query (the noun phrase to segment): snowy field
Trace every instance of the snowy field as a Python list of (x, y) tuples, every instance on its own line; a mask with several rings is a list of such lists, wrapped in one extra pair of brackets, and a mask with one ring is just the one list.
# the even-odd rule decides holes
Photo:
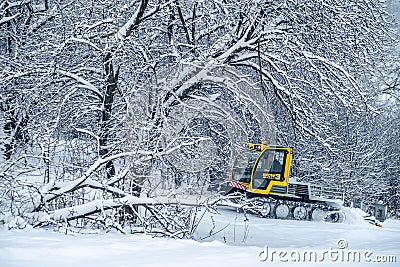
[[(74, 266), (191, 266), (231, 266), (328, 266), (400, 266), (400, 221), (388, 220), (383, 224), (383, 228), (373, 226), (363, 221), (355, 210), (348, 209), (346, 222), (339, 224), (266, 219), (250, 216), (245, 217), (240, 213), (230, 210), (222, 210), (219, 214), (211, 216), (206, 215), (196, 234), (198, 241), (161, 238), (154, 238), (144, 235), (123, 235), (119, 233), (81, 234), (64, 234), (40, 229), (8, 230), (4, 227), (0, 231), (0, 266)], [(214, 234), (206, 239), (209, 234), (211, 229)]]

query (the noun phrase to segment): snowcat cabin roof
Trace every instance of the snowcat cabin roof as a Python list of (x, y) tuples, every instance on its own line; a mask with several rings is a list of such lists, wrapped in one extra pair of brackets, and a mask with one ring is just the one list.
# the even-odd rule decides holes
[(245, 142), (247, 143), (243, 143), (243, 145), (244, 147), (249, 149), (252, 150), (262, 151), (268, 149), (285, 150), (291, 153), (292, 153), (293, 149), (292, 147), (279, 146), (275, 145), (269, 145), (265, 143), (258, 144), (252, 143), (251, 143)]

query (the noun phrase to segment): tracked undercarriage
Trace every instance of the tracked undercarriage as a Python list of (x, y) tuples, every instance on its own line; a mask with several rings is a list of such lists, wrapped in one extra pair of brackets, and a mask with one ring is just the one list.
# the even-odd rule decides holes
[(227, 206), (236, 208), (244, 212), (253, 214), (264, 218), (277, 219), (302, 220), (307, 221), (323, 221), (333, 223), (342, 223), (345, 219), (345, 214), (340, 209), (340, 205), (336, 206), (336, 203), (329, 204), (322, 202), (302, 202), (294, 200), (278, 199), (271, 197), (248, 197), (245, 193), (235, 192), (227, 195), (227, 199), (224, 204)]

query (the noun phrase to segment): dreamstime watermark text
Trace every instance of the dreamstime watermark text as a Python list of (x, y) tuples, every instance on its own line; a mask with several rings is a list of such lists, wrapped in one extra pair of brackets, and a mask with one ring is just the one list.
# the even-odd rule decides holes
[(396, 263), (397, 259), (395, 255), (376, 255), (370, 250), (358, 250), (348, 249), (348, 242), (343, 239), (337, 240), (337, 248), (331, 248), (323, 250), (317, 250), (313, 249), (307, 250), (282, 250), (271, 249), (267, 246), (258, 252), (258, 260), (266, 262), (335, 262), (362, 262), (369, 263), (367, 262), (388, 263)]

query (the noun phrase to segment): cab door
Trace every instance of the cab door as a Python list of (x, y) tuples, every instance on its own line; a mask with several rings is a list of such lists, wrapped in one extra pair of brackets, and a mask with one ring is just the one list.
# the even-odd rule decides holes
[(252, 193), (269, 195), (286, 195), (288, 188), (288, 182), (289, 172), (292, 156), (291, 152), (291, 148), (268, 148), (263, 151), (259, 156), (254, 166), (251, 178), (250, 188), (249, 188)]

